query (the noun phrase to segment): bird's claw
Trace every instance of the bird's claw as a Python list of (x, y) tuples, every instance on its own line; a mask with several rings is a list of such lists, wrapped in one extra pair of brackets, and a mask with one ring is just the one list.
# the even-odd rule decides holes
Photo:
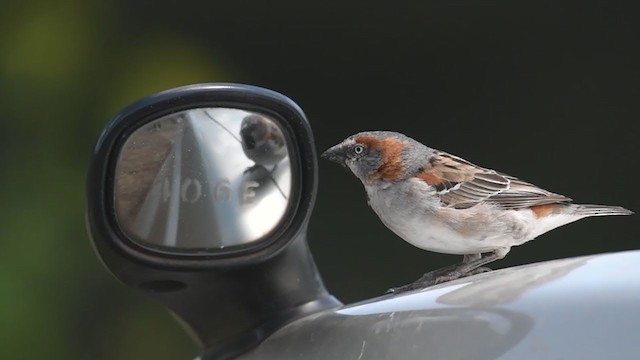
[(492, 269), (488, 267), (479, 267), (467, 273), (465, 276), (469, 276), (478, 274), (492, 271)]
[(419, 279), (412, 283), (405, 285), (388, 289), (385, 294), (397, 294), (408, 291), (413, 290), (426, 288), (435, 285), (469, 276), (491, 271), (491, 269), (487, 267), (480, 267), (466, 273), (463, 273), (457, 270), (452, 270), (446, 271), (443, 275), (441, 270), (436, 270), (425, 274)]
[(437, 270), (425, 274), (420, 278), (412, 283), (405, 285), (388, 289), (386, 293), (389, 294), (396, 294), (412, 290), (424, 288), (438, 284), (437, 283), (437, 276), (438, 271)]
[(458, 279), (467, 277), (478, 274), (488, 272), (493, 270), (487, 267), (480, 267), (467, 272), (461, 272), (457, 270), (452, 271), (442, 276), (437, 277), (435, 280), (435, 284), (438, 284)]
[(438, 276), (435, 280), (434, 284), (438, 284), (458, 279), (465, 276), (464, 274), (458, 271), (452, 271), (442, 276)]
[(414, 285), (412, 284), (408, 284), (402, 286), (389, 288), (385, 293), (386, 294), (397, 294), (408, 291), (413, 289), (411, 285)]

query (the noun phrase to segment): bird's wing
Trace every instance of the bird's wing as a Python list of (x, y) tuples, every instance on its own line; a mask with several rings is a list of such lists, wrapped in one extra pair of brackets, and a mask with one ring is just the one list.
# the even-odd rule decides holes
[(461, 158), (438, 151), (415, 177), (435, 187), (444, 206), (456, 208), (468, 208), (482, 202), (492, 203), (507, 209), (516, 209), (548, 204), (571, 202), (570, 198), (550, 192), (511, 176), (477, 166)]

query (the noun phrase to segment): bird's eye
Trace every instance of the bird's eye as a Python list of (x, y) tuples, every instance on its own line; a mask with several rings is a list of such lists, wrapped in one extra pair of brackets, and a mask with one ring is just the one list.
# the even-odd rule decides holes
[(359, 154), (363, 153), (364, 149), (364, 146), (360, 145), (355, 145), (357, 146), (354, 146), (353, 150), (355, 154)]

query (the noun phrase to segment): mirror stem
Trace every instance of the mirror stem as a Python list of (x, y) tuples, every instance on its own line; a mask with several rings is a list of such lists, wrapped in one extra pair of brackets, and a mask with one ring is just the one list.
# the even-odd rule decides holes
[(199, 341), (205, 350), (201, 359), (212, 359), (231, 358), (247, 351), (254, 347), (274, 332), (293, 320), (324, 310), (338, 307), (343, 305), (326, 290), (308, 247), (306, 239), (306, 229), (303, 229), (289, 247), (265, 262), (224, 271), (208, 272), (201, 273), (201, 281), (191, 284), (178, 295), (170, 294), (155, 294), (168, 308), (172, 310)]

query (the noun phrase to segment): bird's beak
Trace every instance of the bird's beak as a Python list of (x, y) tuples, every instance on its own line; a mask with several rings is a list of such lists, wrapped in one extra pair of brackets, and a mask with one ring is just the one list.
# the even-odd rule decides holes
[(341, 143), (330, 148), (324, 152), (321, 156), (322, 159), (326, 159), (337, 163), (341, 165), (346, 166), (345, 162), (346, 158), (344, 147)]

